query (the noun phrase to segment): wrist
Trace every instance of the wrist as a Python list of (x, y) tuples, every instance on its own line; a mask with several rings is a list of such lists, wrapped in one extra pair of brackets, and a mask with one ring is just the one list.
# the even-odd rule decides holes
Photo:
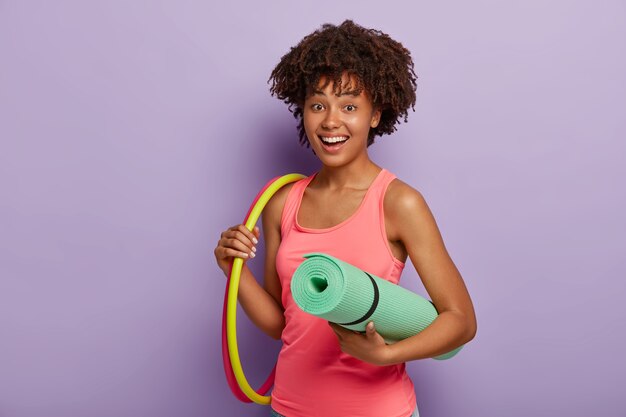
[(225, 277), (227, 277), (228, 278), (230, 274), (230, 265), (225, 265), (227, 266), (220, 266), (220, 268)]
[(393, 344), (386, 344), (385, 347), (383, 355), (383, 363), (382, 365), (388, 366), (396, 364), (400, 362), (397, 359), (397, 352), (396, 343), (391, 343)]
[(379, 366), (389, 366), (395, 364), (392, 350), (391, 345), (385, 345), (377, 348), (375, 353), (369, 358), (368, 362), (374, 365)]

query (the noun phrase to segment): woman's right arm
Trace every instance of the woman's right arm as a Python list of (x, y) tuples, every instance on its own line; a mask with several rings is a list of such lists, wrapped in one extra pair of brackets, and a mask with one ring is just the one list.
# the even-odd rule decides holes
[(214, 252), (218, 265), (227, 277), (230, 263), (237, 256), (244, 260), (239, 286), (238, 299), (244, 311), (251, 321), (265, 333), (276, 339), (280, 339), (285, 324), (281, 296), (281, 287), (276, 268), (276, 254), (281, 240), (280, 229), (280, 221), (289, 186), (285, 186), (277, 192), (270, 200), (263, 211), (262, 218), (266, 256), (264, 272), (264, 286), (259, 285), (246, 263), (249, 259), (253, 258), (255, 244), (253, 240), (259, 237), (258, 228), (253, 232), (248, 231), (244, 225), (236, 225), (223, 232)]

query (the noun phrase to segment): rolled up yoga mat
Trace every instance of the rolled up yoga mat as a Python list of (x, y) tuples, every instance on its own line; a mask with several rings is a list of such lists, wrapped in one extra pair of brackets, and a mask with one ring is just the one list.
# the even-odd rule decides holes
[[(304, 311), (352, 330), (363, 332), (370, 321), (374, 321), (377, 331), (389, 344), (412, 336), (420, 332), (433, 322), (438, 315), (433, 303), (419, 295), (383, 279), (370, 274), (352, 265), (334, 257), (323, 253), (311, 253), (303, 256), (306, 258), (296, 270), (291, 280), (291, 292), (296, 303)], [(453, 357), (462, 347), (437, 357), (433, 359), (443, 360)]]

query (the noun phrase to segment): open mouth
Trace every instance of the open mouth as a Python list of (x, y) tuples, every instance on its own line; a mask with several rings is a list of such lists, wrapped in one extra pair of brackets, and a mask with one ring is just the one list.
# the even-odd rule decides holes
[(320, 139), (325, 148), (332, 149), (336, 149), (340, 147), (350, 138), (347, 136), (319, 136)]

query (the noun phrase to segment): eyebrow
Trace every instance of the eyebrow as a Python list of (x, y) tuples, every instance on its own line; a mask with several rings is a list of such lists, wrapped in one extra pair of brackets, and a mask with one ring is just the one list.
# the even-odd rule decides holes
[[(360, 95), (360, 91), (356, 90), (348, 90), (344, 91), (339, 94), (334, 94), (339, 97), (349, 95), (356, 97)], [(326, 96), (326, 94), (321, 90), (316, 90), (313, 90), (313, 95), (319, 95)]]

